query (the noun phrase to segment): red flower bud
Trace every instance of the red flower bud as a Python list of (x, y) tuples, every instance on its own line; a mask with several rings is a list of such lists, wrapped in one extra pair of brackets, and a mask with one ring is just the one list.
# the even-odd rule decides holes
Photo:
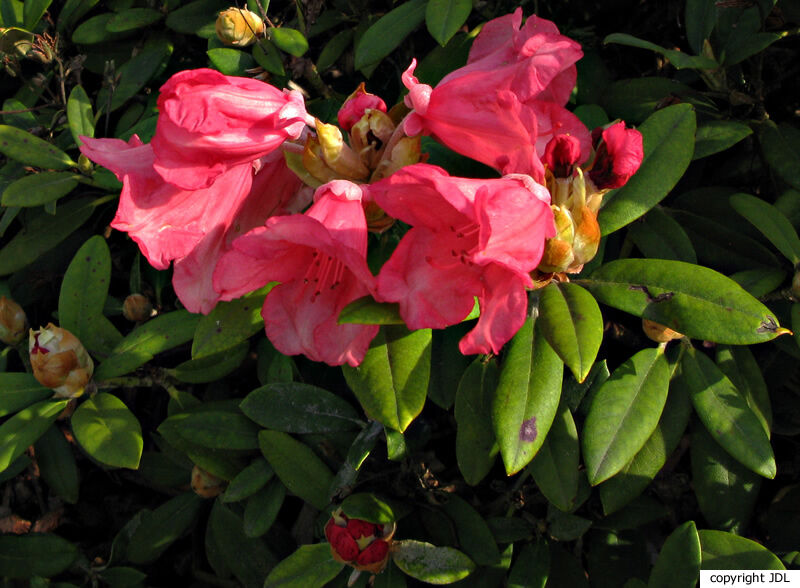
[(332, 556), (335, 560), (348, 564), (357, 570), (370, 572), (376, 574), (383, 570), (388, 560), (391, 540), (397, 524), (386, 525), (373, 523), (359, 519), (348, 518), (340, 508), (332, 512), (332, 517), (325, 526), (325, 534), (331, 548)]
[(372, 543), (358, 555), (356, 562), (359, 565), (365, 566), (384, 561), (389, 551), (389, 544), (383, 540), (377, 540)]
[(608, 189), (622, 187), (638, 169), (643, 159), (643, 151), (642, 136), (639, 131), (632, 129), (626, 129), (624, 122), (620, 121), (603, 130), (597, 129), (593, 130), (593, 141), (597, 140), (600, 144), (595, 144), (596, 152), (594, 162), (589, 172), (589, 176), (599, 189)]
[(326, 537), (331, 546), (331, 548), (334, 558), (344, 563), (349, 563), (355, 561), (359, 554), (359, 549), (355, 540), (348, 531), (346, 527), (338, 526), (332, 518), (326, 525), (325, 530)]
[(574, 166), (581, 160), (581, 153), (580, 142), (576, 137), (566, 134), (561, 134), (553, 137), (546, 145), (542, 161), (553, 174), (554, 176), (564, 178), (573, 176), (574, 171)]
[(357, 89), (348, 97), (339, 111), (337, 117), (339, 125), (345, 132), (349, 132), (354, 125), (363, 117), (367, 109), (379, 110), (385, 113), (387, 109), (385, 102), (376, 95), (366, 92), (364, 83), (361, 83)]

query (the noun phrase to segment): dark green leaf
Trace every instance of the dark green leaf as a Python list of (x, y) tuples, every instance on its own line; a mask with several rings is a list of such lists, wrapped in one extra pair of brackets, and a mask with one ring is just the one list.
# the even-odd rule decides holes
[(195, 34), (207, 37), (214, 35), (214, 24), (219, 12), (229, 7), (231, 3), (227, 0), (198, 0), (188, 3), (169, 13), (165, 22), (167, 27), (177, 32), (187, 34)]
[(178, 434), (186, 440), (194, 444), (212, 449), (222, 449), (245, 450), (258, 448), (258, 427), (250, 420), (240, 413), (221, 410), (206, 409), (190, 412), (185, 412), (172, 415), (162, 423), (161, 427), (169, 427), (172, 432)]
[(123, 36), (107, 30), (106, 26), (114, 17), (114, 13), (103, 13), (87, 19), (77, 26), (73, 32), (71, 37), (72, 43), (87, 45), (100, 43), (113, 40)]
[(547, 581), (550, 564), (549, 551), (546, 541), (540, 540), (535, 543), (529, 543), (524, 545), (518, 559), (512, 568), (508, 578), (508, 588), (545, 588)]
[(114, 88), (109, 100), (108, 90), (105, 86), (99, 93), (97, 99), (98, 106), (103, 110), (107, 108), (111, 111), (116, 110), (137, 94), (158, 72), (162, 70), (173, 51), (173, 44), (164, 38), (155, 38), (143, 46), (143, 50), (120, 67), (117, 71), (119, 82)]
[(78, 166), (69, 156), (54, 145), (23, 130), (7, 125), (0, 125), (0, 152), (9, 158), (30, 166), (48, 169), (63, 170)]
[(266, 485), (273, 478), (274, 473), (270, 465), (261, 457), (255, 459), (252, 463), (245, 468), (231, 481), (221, 499), (224, 503), (240, 501), (251, 496)]
[(491, 418), (491, 406), (498, 380), (497, 364), (493, 360), (485, 361), (479, 358), (473, 361), (464, 373), (460, 381), (456, 395), (454, 413), (457, 424), (456, 435), (456, 455), (458, 466), (466, 482), (471, 485), (476, 485), (487, 475), (493, 464), (498, 450)]
[(716, 22), (716, 14), (717, 10), (715, 0), (687, 0), (685, 12), (686, 33), (687, 39), (691, 48), (696, 54), (700, 54), (703, 50), (704, 43), (710, 36)]
[(57, 24), (57, 32), (62, 33), (71, 29), (77, 21), (97, 4), (99, 0), (67, 0), (64, 4), (59, 14)]
[(596, 301), (587, 291), (573, 283), (552, 283), (540, 291), (539, 304), (539, 318), (536, 324), (551, 347), (572, 372), (578, 382), (582, 382), (586, 377), (593, 364), (602, 340), (603, 328), (603, 319)]
[(71, 421), (75, 437), (85, 451), (93, 458), (102, 463), (110, 466), (137, 469), (142, 454), (143, 444), (141, 427), (136, 417), (121, 400), (112, 394), (101, 392), (84, 402), (73, 414)]
[(253, 68), (256, 64), (256, 60), (249, 54), (239, 49), (224, 47), (207, 50), (207, 54), (213, 67), (225, 75), (234, 76), (245, 76), (247, 69)]
[(273, 283), (233, 301), (227, 302), (220, 302), (209, 314), (202, 317), (197, 326), (192, 347), (192, 355), (194, 359), (214, 354), (227, 349), (240, 342), (245, 340), (263, 328), (263, 321), (261, 317), (261, 308), (266, 295), (274, 285)]
[(698, 534), (700, 541), (702, 553), (702, 560), (701, 569), (707, 570), (784, 570), (785, 568), (778, 558), (764, 547), (754, 541), (727, 532), (712, 530), (699, 530)]
[(427, 28), (431, 35), (441, 46), (445, 46), (448, 42), (464, 24), (472, 11), (472, 0), (429, 0), (426, 7), (425, 19)]
[(53, 0), (27, 0), (23, 6), (23, 28), (29, 30), (33, 30), (39, 22), (41, 18), (50, 5)]
[(730, 344), (751, 344), (770, 340), (787, 331), (778, 325), (772, 312), (730, 279), (708, 268), (671, 260), (622, 259), (610, 262), (595, 270), (589, 279), (578, 281), (602, 303), (667, 326), (689, 337)]
[(253, 391), (240, 404), (241, 411), (258, 424), (269, 429), (291, 433), (321, 433), (335, 431), (353, 430), (361, 424), (358, 414), (349, 403), (332, 393), (312, 385), (294, 382), (268, 384)]
[(603, 44), (614, 43), (623, 45), (651, 50), (660, 54), (670, 61), (676, 69), (682, 69), (686, 68), (695, 69), (716, 69), (720, 66), (716, 61), (708, 57), (702, 56), (693, 56), (677, 50), (666, 49), (651, 42), (637, 38), (631, 35), (620, 33), (614, 33), (605, 37)]
[(24, 373), (14, 373), (0, 372), (0, 389), (2, 393), (0, 397), (0, 417), (12, 414), (36, 402), (52, 397), (53, 391), (41, 385), (32, 374)]
[(149, 26), (161, 19), (163, 15), (160, 11), (150, 8), (144, 8), (136, 7), (123, 10), (113, 15), (106, 24), (106, 30), (113, 33), (122, 33), (131, 31)]
[(268, 28), (267, 32), (268, 36), (277, 48), (296, 57), (301, 57), (308, 49), (308, 42), (302, 33), (298, 30), (286, 27), (276, 28)]
[(640, 217), (662, 200), (676, 184), (690, 163), (694, 148), (694, 138), (696, 127), (695, 112), (690, 104), (678, 104), (656, 111), (643, 123), (639, 129), (643, 136), (644, 159), (639, 169), (626, 185), (607, 197), (611, 198), (600, 211), (598, 219), (603, 236), (611, 233)]
[(500, 560), (500, 554), (491, 532), (485, 521), (475, 509), (467, 502), (455, 494), (451, 494), (441, 507), (454, 524), (460, 547), (464, 550), (477, 565), (490, 566), (498, 564)]
[(579, 445), (577, 429), (571, 413), (566, 403), (562, 401), (544, 444), (528, 467), (539, 489), (551, 504), (563, 511), (568, 512), (573, 510), (578, 492), (579, 478), (581, 474), (578, 469), (579, 463)]
[(383, 499), (369, 493), (356, 493), (349, 496), (340, 504), (343, 511), (348, 517), (361, 519), (377, 524), (390, 524), (396, 521), (405, 513), (405, 509), (399, 504), (392, 501)]
[(101, 572), (100, 577), (112, 588), (135, 588), (143, 585), (146, 578), (148, 575), (134, 568), (123, 566), (117, 566), (115, 567), (106, 568)]
[(243, 520), (244, 522), (243, 529), (246, 536), (251, 538), (263, 536), (270, 528), (274, 522), (283, 503), (286, 490), (284, 485), (279, 480), (273, 479), (269, 484), (248, 498), (245, 508)]
[(696, 140), (694, 154), (692, 159), (697, 160), (722, 151), (731, 147), (748, 136), (752, 134), (752, 129), (748, 126), (737, 121), (725, 120), (711, 120), (697, 127)]
[(736, 282), (751, 295), (757, 298), (761, 297), (776, 290), (782, 284), (786, 278), (786, 272), (777, 268), (761, 268), (763, 269), (744, 270), (728, 276)]
[(7, 578), (30, 578), (34, 576), (50, 577), (58, 574), (68, 568), (78, 556), (78, 550), (75, 545), (58, 536), (49, 534), (31, 534), (29, 535), (6, 535), (0, 536), (0, 576)]
[(560, 398), (563, 370), (563, 364), (538, 329), (534, 329), (533, 320), (529, 318), (512, 340), (501, 369), (499, 381), (492, 404), (492, 420), (496, 437), (508, 475), (518, 472), (533, 459), (543, 443), (555, 416)]
[(800, 239), (790, 221), (776, 207), (761, 199), (748, 194), (738, 193), (730, 197), (731, 206), (752, 224), (795, 266), (800, 261)]
[(697, 257), (691, 241), (686, 233), (679, 223), (658, 206), (648, 212), (641, 221), (631, 225), (629, 229), (629, 235), (640, 251), (648, 258), (661, 259), (669, 259), (697, 264)]
[(333, 66), (346, 49), (352, 43), (354, 36), (354, 29), (346, 29), (339, 32), (331, 38), (323, 48), (316, 63), (317, 67), (320, 72), (324, 72), (328, 69)]
[(23, 409), (0, 425), (0, 473), (4, 470), (31, 445), (43, 435), (67, 405), (68, 400), (43, 400)]
[(266, 39), (261, 39), (253, 48), (252, 55), (256, 62), (268, 72), (280, 76), (285, 75), (285, 72), (281, 55), (275, 46)]
[(355, 484), (361, 467), (376, 445), (379, 435), (384, 431), (382, 424), (373, 420), (369, 425), (360, 431), (349, 448), (345, 459), (335, 476), (330, 492), (331, 496), (346, 494)]
[(774, 478), (776, 471), (775, 459), (767, 436), (758, 418), (748, 405), (745, 399), (729, 380), (707, 356), (689, 348), (682, 358), (680, 378), (691, 392), (692, 401), (696, 411), (711, 436), (730, 454), (749, 469), (767, 478)]
[(789, 140), (784, 128), (777, 126), (774, 122), (767, 120), (759, 125), (757, 132), (762, 151), (768, 165), (781, 179), (796, 189), (800, 190), (800, 155)]
[(41, 475), (52, 491), (62, 499), (71, 504), (77, 503), (79, 494), (79, 485), (78, 470), (71, 446), (67, 441), (60, 428), (55, 426), (47, 429), (45, 433), (35, 444), (35, 454)]
[(248, 341), (243, 341), (229, 349), (221, 351), (215, 354), (185, 361), (167, 372), (181, 382), (194, 383), (202, 383), (215, 381), (220, 379), (232, 372), (241, 365), (250, 350)]
[(431, 329), (411, 331), (402, 326), (387, 326), (382, 327), (373, 341), (361, 365), (357, 367), (343, 366), (343, 372), (346, 380), (369, 417), (399, 431), (403, 431), (421, 411), (424, 404), (429, 381), (431, 350)]
[(327, 543), (301, 545), (297, 550), (275, 567), (269, 574), (264, 582), (264, 588), (321, 588), (338, 575), (345, 564), (339, 562), (333, 559), (330, 547)]
[(328, 492), (334, 477), (328, 468), (316, 454), (306, 445), (294, 439), (285, 433), (276, 431), (264, 430), (259, 433), (259, 442), (261, 450), (278, 477), (290, 491), (319, 510), (326, 508), (329, 503)]
[(73, 87), (70, 93), (67, 105), (67, 114), (70, 131), (76, 144), (80, 146), (82, 143), (78, 136), (82, 136), (94, 137), (94, 121), (91, 101), (82, 86), (77, 85)]
[(466, 577), (475, 569), (475, 565), (470, 558), (461, 552), (451, 547), (438, 547), (424, 542), (413, 540), (394, 541), (392, 552), (392, 558), (395, 564), (409, 576), (427, 583), (439, 585), (452, 583)]
[(153, 511), (144, 515), (140, 523), (131, 536), (127, 548), (127, 559), (133, 563), (142, 564), (154, 561), (175, 541), (189, 529), (196, 520), (204, 501), (196, 494), (190, 492), (173, 497)]
[(716, 362), (718, 366), (745, 398), (748, 405), (760, 420), (768, 437), (771, 435), (772, 415), (769, 393), (758, 363), (749, 348), (744, 346), (725, 347), (721, 346), (717, 348)]
[(355, 56), (355, 69), (362, 70), (377, 63), (392, 52), (405, 38), (424, 21), (427, 0), (410, 0), (387, 13), (371, 26), (366, 31), (357, 42)]

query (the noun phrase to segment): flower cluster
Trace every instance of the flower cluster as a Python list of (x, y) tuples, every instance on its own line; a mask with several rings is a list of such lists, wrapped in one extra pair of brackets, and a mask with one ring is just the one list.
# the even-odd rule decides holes
[(360, 571), (366, 571), (376, 574), (382, 571), (387, 563), (391, 545), (392, 537), (396, 528), (396, 523), (384, 524), (373, 523), (360, 519), (350, 518), (339, 508), (333, 512), (324, 529), (325, 535), (330, 545), (332, 556), (337, 561), (348, 564)]
[[(487, 23), (475, 40), (466, 66), (450, 73), (435, 88), (417, 81), (414, 61), (401, 78), (409, 91), (404, 104), (391, 109), (360, 85), (339, 110), (338, 127), (307, 115), (302, 96), (256, 80), (228, 77), (207, 68), (175, 74), (161, 89), (157, 129), (152, 141), (82, 138), (84, 155), (115, 172), (124, 185), (112, 227), (129, 233), (153, 267), (164, 269), (174, 262), (173, 288), (190, 311), (208, 313), (219, 300), (231, 300), (274, 281), (280, 283), (268, 293), (262, 311), (268, 338), (284, 354), (301, 354), (332, 365), (359, 365), (379, 327), (337, 323), (343, 307), (363, 296), (397, 304), (408, 328), (443, 328), (464, 320), (478, 300), (481, 317), (459, 345), (464, 354), (498, 352), (523, 324), (527, 309), (527, 292), (562, 272), (576, 272), (596, 253), (600, 235), (596, 217), (604, 191), (623, 185), (643, 160), (641, 134), (618, 123), (592, 133), (565, 106), (576, 80), (575, 62), (583, 56), (579, 45), (560, 34), (554, 23), (532, 16), (523, 24), (521, 10)], [(498, 177), (490, 179), (455, 178), (442, 168), (425, 163), (420, 136), (428, 134), (454, 151), (497, 169)], [(411, 226), (376, 276), (366, 266), (369, 232), (385, 232), (398, 219)]]

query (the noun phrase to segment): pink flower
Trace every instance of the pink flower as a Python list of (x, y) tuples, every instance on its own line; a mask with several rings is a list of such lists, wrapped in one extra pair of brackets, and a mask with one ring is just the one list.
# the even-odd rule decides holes
[(595, 160), (589, 172), (589, 176), (599, 189), (611, 189), (623, 186), (638, 169), (643, 159), (643, 145), (641, 133), (637, 130), (625, 128), (625, 123), (620, 121), (604, 129), (598, 128), (593, 132), (596, 148)]
[(388, 214), (412, 225), (378, 276), (378, 298), (384, 301), (399, 302), (401, 315), (410, 329), (443, 328), (463, 320), (473, 307), (474, 297), (478, 297), (482, 313), (476, 327), (461, 340), (460, 348), (463, 354), (498, 352), (523, 324), (527, 306), (526, 287), (533, 286), (529, 273), (539, 264), (544, 248), (545, 239), (555, 235), (549, 194), (545, 188), (525, 175), (511, 175), (500, 179), (480, 180), (451, 177), (441, 168), (425, 164), (416, 164), (401, 169), (385, 179), (370, 186), (370, 191), (375, 200)]
[(581, 155), (581, 148), (578, 139), (571, 135), (562, 134), (554, 136), (547, 144), (545, 150), (543, 158), (543, 162), (553, 173), (555, 177), (567, 178), (573, 175), (575, 165), (580, 161)]
[(337, 115), (338, 124), (345, 132), (349, 132), (352, 128), (364, 115), (368, 109), (380, 111), (386, 113), (387, 109), (385, 102), (378, 96), (370, 93), (366, 91), (364, 83), (362, 83), (344, 102)]
[(342, 309), (353, 300), (373, 292), (375, 280), (366, 265), (367, 231), (362, 202), (362, 187), (344, 180), (335, 180), (318, 188), (315, 194), (315, 204), (304, 214), (269, 218), (264, 226), (253, 229), (233, 242), (232, 250), (223, 255), (214, 274), (214, 287), (221, 293), (223, 301), (233, 299), (273, 281), (282, 282), (267, 295), (262, 311), (267, 335), (278, 350), (287, 355), (304, 354), (313, 360), (335, 365), (346, 363), (355, 367), (361, 362), (378, 329), (377, 325), (336, 324)]
[(152, 141), (155, 158), (153, 167), (164, 180), (183, 189), (194, 190), (210, 187), (218, 177), (234, 166), (253, 161), (277, 149), (285, 140), (299, 138), (305, 127), (306, 113), (302, 95), (298, 91), (285, 92), (258, 80), (226, 76), (209, 68), (178, 72), (162, 86), (158, 101), (159, 115), (156, 133)]
[[(113, 228), (126, 232), (138, 243), (143, 255), (156, 269), (166, 269), (171, 261), (176, 261), (173, 282), (176, 293), (186, 308), (193, 312), (209, 312), (220, 298), (211, 286), (211, 273), (219, 256), (235, 236), (265, 221), (266, 217), (283, 212), (297, 195), (302, 183), (288, 169), (280, 154), (266, 158), (269, 162), (247, 162), (228, 168), (211, 187), (194, 190), (186, 190), (165, 182), (154, 168), (155, 157), (151, 145), (142, 143), (135, 134), (127, 143), (118, 139), (97, 139), (82, 137), (81, 151), (93, 161), (113, 171), (123, 184), (117, 213), (111, 224)], [(259, 173), (253, 175), (257, 166)]]

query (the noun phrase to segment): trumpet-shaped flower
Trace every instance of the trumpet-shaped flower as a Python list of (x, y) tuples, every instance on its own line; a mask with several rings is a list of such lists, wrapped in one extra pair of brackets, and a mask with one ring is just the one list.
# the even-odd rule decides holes
[(524, 323), (527, 305), (525, 288), (533, 285), (529, 273), (539, 264), (546, 239), (555, 235), (549, 192), (529, 176), (513, 175), (498, 179), (482, 180), (451, 177), (441, 168), (424, 163), (403, 168), (370, 187), (371, 196), (388, 214), (412, 225), (378, 275), (378, 298), (384, 301), (399, 302), (401, 315), (410, 329), (446, 327), (463, 320), (473, 307), (475, 297), (479, 299), (481, 315), (476, 327), (461, 340), (460, 348), (463, 354), (498, 352)]
[(604, 129), (598, 128), (593, 133), (596, 145), (596, 151), (595, 160), (588, 175), (599, 189), (611, 189), (623, 186), (638, 169), (643, 159), (643, 141), (641, 133), (634, 129), (625, 129), (625, 123), (620, 121)]
[(226, 76), (212, 69), (197, 69), (179, 72), (171, 77), (162, 87), (158, 101), (159, 115), (156, 132), (152, 144), (155, 155), (153, 167), (164, 180), (183, 189), (194, 190), (210, 187), (218, 178), (237, 165), (253, 161), (277, 149), (285, 140), (298, 138), (303, 132), (307, 116), (302, 95), (296, 91), (286, 92), (258, 80)]
[(316, 189), (314, 205), (304, 214), (269, 218), (265, 225), (254, 229), (232, 242), (232, 250), (223, 255), (214, 274), (214, 286), (224, 300), (230, 300), (274, 281), (281, 282), (270, 291), (265, 300), (262, 312), (267, 335), (278, 350), (287, 355), (304, 354), (313, 360), (335, 365), (347, 363), (354, 367), (361, 362), (378, 329), (377, 325), (336, 324), (341, 310), (352, 301), (374, 291), (374, 278), (366, 265), (367, 228), (362, 203), (362, 187), (345, 180), (335, 180)]

